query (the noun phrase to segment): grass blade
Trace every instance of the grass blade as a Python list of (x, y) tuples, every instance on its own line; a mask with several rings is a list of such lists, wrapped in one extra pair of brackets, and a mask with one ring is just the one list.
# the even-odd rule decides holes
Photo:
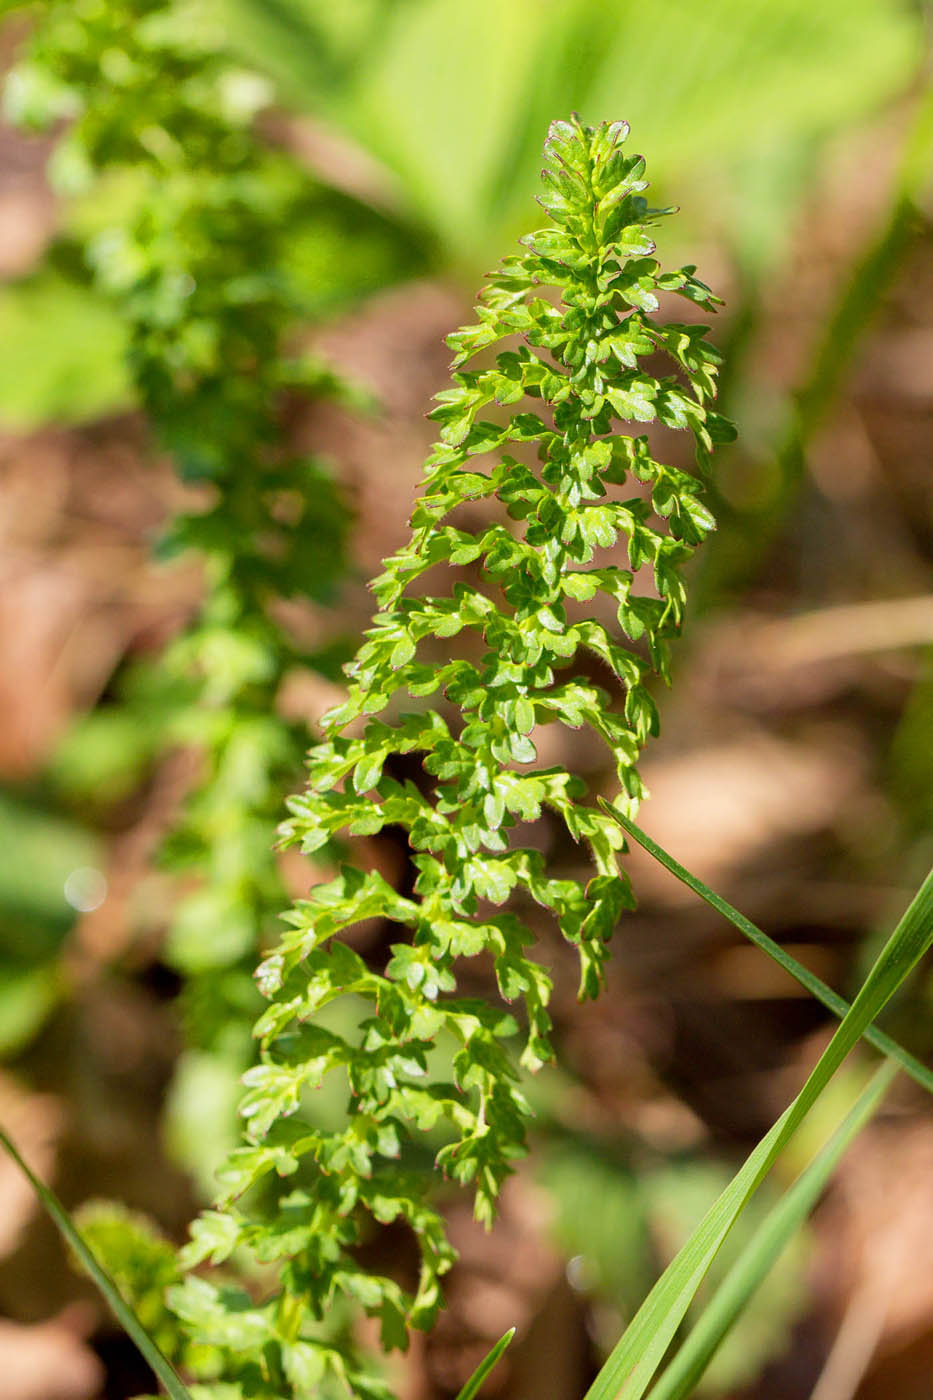
[(97, 1261), (54, 1192), (35, 1176), (5, 1132), (0, 1128), (0, 1143), (28, 1180), (43, 1206), (105, 1299), (117, 1320), (134, 1343), (161, 1383), (171, 1400), (192, 1400), (192, 1396), (180, 1379), (170, 1363), (149, 1336), (120, 1294), (114, 1282)]
[(491, 1350), (471, 1376), (458, 1394), (456, 1400), (472, 1400), (477, 1394), (483, 1382), (492, 1370), (510, 1343), (515, 1334), (516, 1329), (512, 1327), (500, 1339)]
[(728, 1233), (776, 1159), (855, 1044), (933, 942), (933, 874), (931, 870), (876, 961), (852, 1005), (798, 1096), (756, 1147), (653, 1288), (588, 1391), (585, 1400), (641, 1400), (704, 1277)]
[[(850, 1004), (807, 969), (745, 916), (688, 870), (629, 819), (602, 800), (601, 804), (609, 812), (626, 833), (683, 883), (729, 921), (742, 933), (771, 957), (828, 1009), (841, 1019), (849, 1012)], [(906, 1073), (927, 1091), (933, 1093), (933, 1072), (891, 1037), (871, 1025), (865, 1032), (865, 1039), (877, 1049), (897, 1062)]]
[(705, 1307), (702, 1315), (651, 1393), (648, 1400), (688, 1400), (720, 1344), (791, 1239), (809, 1215), (841, 1157), (880, 1104), (899, 1067), (888, 1060), (876, 1072), (832, 1137), (771, 1211)]

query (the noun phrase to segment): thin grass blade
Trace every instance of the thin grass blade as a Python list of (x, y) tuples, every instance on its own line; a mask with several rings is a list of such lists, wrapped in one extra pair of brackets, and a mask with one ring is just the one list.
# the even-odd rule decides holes
[(515, 1335), (516, 1328), (512, 1327), (499, 1340), (480, 1364), (457, 1395), (456, 1400), (472, 1400), (477, 1394), (482, 1384), (497, 1363)]
[(933, 871), (930, 872), (876, 961), (850, 1009), (797, 1097), (764, 1137), (657, 1282), (588, 1391), (585, 1400), (641, 1400), (686, 1313), (692, 1299), (728, 1233), (776, 1159), (857, 1041), (933, 942)]
[(831, 1138), (771, 1211), (709, 1301), (700, 1318), (650, 1394), (648, 1400), (688, 1400), (718, 1348), (794, 1234), (800, 1228), (812, 1210), (845, 1151), (877, 1110), (899, 1067), (890, 1061), (881, 1065)]
[(193, 1400), (191, 1395), (168, 1360), (150, 1337), (120, 1294), (114, 1282), (98, 1262), (73, 1223), (67, 1211), (52, 1190), (35, 1176), (5, 1132), (0, 1128), (0, 1143), (28, 1180), (43, 1206), (105, 1299), (117, 1320), (134, 1343), (172, 1400)]
[[(677, 878), (736, 927), (744, 935), (766, 953), (841, 1020), (850, 1009), (850, 1004), (735, 908), (686, 868), (627, 817), (601, 799), (601, 804), (613, 817), (627, 834)], [(864, 1038), (877, 1049), (897, 1062), (903, 1070), (923, 1088), (933, 1094), (933, 1071), (881, 1030), (871, 1026), (866, 1030)]]

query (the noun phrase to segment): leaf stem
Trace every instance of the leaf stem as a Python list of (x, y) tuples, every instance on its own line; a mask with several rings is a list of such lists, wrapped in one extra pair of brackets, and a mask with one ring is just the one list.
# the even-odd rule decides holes
[(192, 1400), (191, 1395), (168, 1360), (148, 1334), (120, 1293), (114, 1281), (94, 1256), (55, 1193), (32, 1172), (7, 1134), (0, 1127), (0, 1144), (29, 1182), (41, 1203), (68, 1244), (77, 1256), (120, 1324), (136, 1345), (172, 1400)]

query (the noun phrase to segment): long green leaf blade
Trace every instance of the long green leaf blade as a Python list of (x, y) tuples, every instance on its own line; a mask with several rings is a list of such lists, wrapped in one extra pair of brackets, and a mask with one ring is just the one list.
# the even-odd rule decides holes
[(457, 1400), (472, 1400), (477, 1394), (482, 1384), (494, 1367), (510, 1343), (515, 1334), (516, 1328), (512, 1327), (505, 1333), (490, 1351), (471, 1376), (458, 1394)]
[(684, 1344), (651, 1391), (648, 1400), (687, 1400), (721, 1343), (790, 1240), (809, 1215), (841, 1157), (878, 1108), (899, 1067), (888, 1060), (877, 1071), (828, 1142), (774, 1207), (713, 1295)]
[[(601, 799), (601, 803), (628, 835), (677, 878), (735, 926), (744, 935), (766, 953), (836, 1016), (842, 1019), (850, 1009), (850, 1004), (741, 913), (685, 867), (627, 817)], [(933, 1072), (885, 1032), (871, 1026), (866, 1030), (864, 1038), (878, 1050), (898, 1062), (902, 1069), (923, 1088), (933, 1094)]]
[(734, 1223), (780, 1153), (857, 1041), (933, 942), (933, 874), (931, 870), (876, 961), (850, 1009), (797, 1097), (763, 1138), (657, 1282), (588, 1391), (585, 1400), (641, 1400), (710, 1265)]
[(0, 1143), (27, 1179), (47, 1212), (105, 1299), (117, 1320), (134, 1343), (161, 1383), (171, 1400), (192, 1400), (192, 1396), (180, 1379), (171, 1364), (145, 1330), (118, 1290), (114, 1282), (98, 1262), (78, 1231), (65, 1208), (51, 1189), (35, 1176), (5, 1132), (0, 1127)]

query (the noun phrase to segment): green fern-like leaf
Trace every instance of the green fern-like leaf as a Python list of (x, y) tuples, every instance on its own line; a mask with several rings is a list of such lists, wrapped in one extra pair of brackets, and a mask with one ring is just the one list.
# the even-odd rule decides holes
[[(690, 268), (662, 272), (648, 230), (661, 213), (644, 200), (644, 160), (624, 152), (625, 123), (590, 128), (573, 119), (549, 130), (543, 204), (553, 220), (492, 275), (479, 303), (477, 324), (452, 334), (455, 386), (439, 395), (431, 416), (441, 429), (412, 518), (412, 537), (373, 585), (380, 608), (352, 664), (347, 701), (322, 719), (323, 738), (311, 752), (309, 791), (293, 801), (285, 839), (307, 851), (391, 826), (405, 830), (415, 876), (410, 894), (399, 893), (379, 872), (347, 865), (288, 913), (288, 931), (257, 973), (268, 1004), (257, 1025), (262, 1061), (246, 1075), (246, 1141), (222, 1168), (220, 1210), (197, 1223), (184, 1263), (218, 1262), (238, 1244), (282, 1265), (280, 1294), (255, 1315), (256, 1343), (288, 1352), (341, 1296), (380, 1318), (384, 1346), (405, 1346), (407, 1326), (430, 1327), (441, 1300), (440, 1279), (454, 1260), (440, 1215), (403, 1164), (410, 1142), (442, 1122), (449, 1137), (436, 1159), (444, 1174), (474, 1189), (477, 1217), (491, 1222), (499, 1187), (524, 1149), (528, 1110), (510, 1047), (521, 1036), (523, 1064), (533, 1070), (549, 1058), (551, 974), (532, 954), (542, 917), (551, 921), (580, 957), (580, 997), (597, 995), (611, 936), (632, 895), (618, 862), (622, 833), (570, 770), (537, 764), (535, 730), (547, 722), (593, 729), (615, 757), (623, 807), (632, 812), (643, 792), (635, 761), (658, 722), (647, 682), (651, 669), (667, 675), (667, 641), (680, 630), (685, 600), (682, 567), (712, 526), (698, 478), (655, 460), (647, 438), (621, 432), (619, 422), (652, 423), (692, 432), (701, 468), (732, 427), (710, 409), (719, 355), (705, 340), (706, 326), (659, 321), (659, 294), (671, 292), (708, 307), (718, 301)], [(362, 1272), (353, 1252), (363, 1218), (406, 1222), (420, 1243), (421, 1277), (412, 1296), (391, 1279)], [(593, 876), (584, 883), (553, 873), (543, 852), (522, 838), (548, 809), (589, 852)], [(306, 1093), (333, 1072), (346, 1074), (352, 1098), (346, 1126), (325, 1132), (301, 1114)], [(348, 930), (371, 917), (387, 920), (401, 935), (384, 970), (376, 971), (345, 941)], [(482, 953), (491, 960), (505, 1007), (458, 995), (458, 965)], [(354, 1036), (326, 1030), (317, 1017), (330, 1002), (350, 997), (370, 1007)], [(411, 586), (435, 566), (474, 568), (440, 595), (419, 593)], [(427, 1070), (437, 1038), (453, 1046), (454, 1083), (436, 1082)], [(211, 1284), (191, 1278), (178, 1305), (196, 1292), (203, 1317), (220, 1305)], [(615, 607), (619, 629), (609, 629), (580, 606), (605, 594)], [(590, 680), (587, 653), (616, 678), (621, 702)], [(471, 532), (464, 510), (476, 501), (503, 517)], [(396, 775), (404, 755), (421, 758), (423, 781)], [(599, 559), (622, 538), (629, 567)], [(505, 341), (490, 365), (466, 370), (473, 357)], [(651, 368), (660, 354), (672, 371), (659, 378)], [(443, 714), (423, 701), (443, 694)]]
[(255, 115), (271, 98), (266, 86), (224, 51), (222, 27), (184, 0), (48, 0), (37, 7), (36, 28), (6, 87), (7, 110), (24, 124), (44, 127), (67, 115), (49, 167), (53, 181), (71, 201), (71, 232), (53, 254), (74, 278), (88, 280), (118, 311), (129, 340), (129, 371), (156, 450), (169, 452), (179, 477), (202, 488), (192, 507), (167, 524), (160, 543), (162, 557), (184, 553), (204, 564), (204, 602), (154, 665), (136, 667), (122, 693), (141, 730), (159, 713), (158, 740), (197, 752), (200, 772), (163, 845), (163, 862), (186, 881), (169, 918), (165, 956), (182, 977), (189, 1041), (239, 1074), (250, 1060), (250, 1027), (258, 1005), (250, 975), (287, 897), (272, 848), (283, 799), (299, 773), (308, 733), (279, 714), (276, 699), (288, 669), (315, 661), (299, 651), (274, 606), (283, 599), (327, 600), (341, 575), (347, 511), (323, 462), (290, 446), (282, 417), (287, 400), (348, 393), (332, 374), (293, 355), (293, 338), (305, 307), (286, 271), (285, 230), (294, 229), (312, 182), (296, 163), (261, 138)]

